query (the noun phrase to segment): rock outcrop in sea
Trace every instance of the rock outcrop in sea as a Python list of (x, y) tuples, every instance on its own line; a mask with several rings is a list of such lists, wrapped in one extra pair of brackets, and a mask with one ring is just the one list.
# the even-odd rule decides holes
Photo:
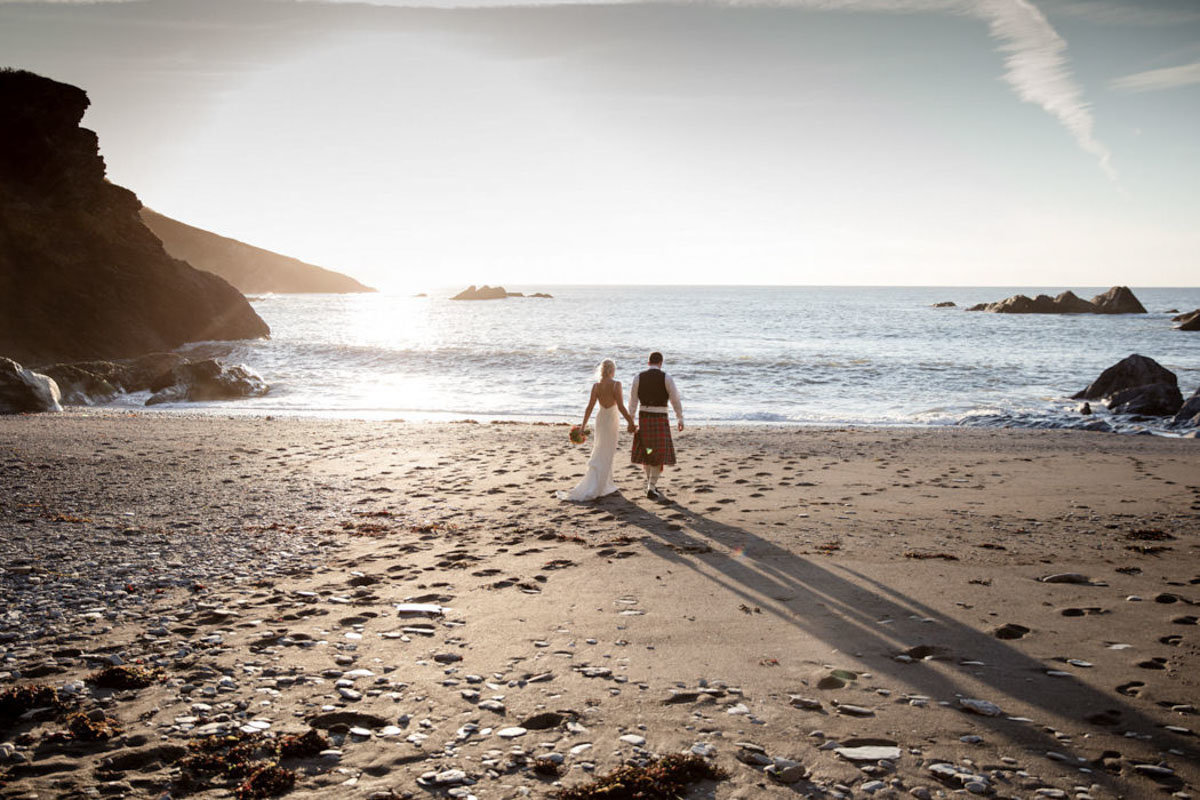
[(1104, 370), (1098, 378), (1085, 389), (1072, 396), (1075, 400), (1101, 400), (1113, 413), (1149, 416), (1174, 416), (1184, 403), (1178, 384), (1177, 376), (1154, 360), (1138, 354), (1132, 354), (1116, 364)]
[(1023, 314), (1143, 314), (1148, 312), (1128, 287), (1115, 286), (1104, 293), (1093, 297), (1090, 301), (1084, 300), (1068, 290), (1055, 297), (1043, 294), (1033, 298), (1019, 294), (994, 303), (983, 303), (969, 307), (967, 311), (986, 311), (994, 313)]
[(501, 286), (493, 287), (486, 285), (478, 287), (471, 285), (466, 289), (449, 299), (452, 300), (480, 300), (503, 299), (509, 296), (509, 293)]
[(93, 405), (109, 401), (119, 394), (149, 390), (152, 383), (160, 376), (187, 362), (183, 356), (173, 353), (151, 353), (133, 359), (56, 364), (45, 367), (40, 370), (56, 382), (62, 393), (62, 402), (67, 405)]
[(510, 297), (526, 298), (551, 299), (552, 295), (542, 292), (538, 292), (527, 295), (520, 292), (509, 292), (502, 286), (493, 287), (486, 285), (478, 287), (472, 285), (451, 298), (453, 300), (481, 300), (504, 299)]
[(151, 383), (149, 389), (155, 393), (145, 402), (147, 406), (168, 402), (201, 402), (263, 396), (268, 392), (269, 387), (259, 375), (245, 365), (225, 365), (213, 359), (181, 364), (161, 375)]
[(27, 413), (61, 411), (59, 388), (53, 379), (25, 368), (8, 358), (0, 357), (0, 414)]
[(188, 225), (143, 207), (140, 216), (145, 225), (160, 238), (167, 253), (205, 271), (211, 272), (223, 278), (243, 293), (361, 293), (375, 290), (346, 275)]
[(1200, 388), (1198, 388), (1176, 413), (1171, 423), (1173, 427), (1200, 427)]
[(211, 358), (193, 361), (175, 353), (153, 353), (135, 359), (56, 364), (43, 368), (44, 377), (52, 380), (61, 392), (61, 404), (89, 406), (111, 402), (117, 395), (146, 391), (154, 393), (144, 404), (153, 405), (168, 402), (203, 402), (262, 396), (268, 393), (270, 387), (255, 371), (244, 365), (230, 365)]
[(108, 182), (95, 133), (79, 126), (89, 101), (84, 90), (24, 71), (0, 70), (0, 267), (0, 353), (31, 366), (73, 360), (119, 358), (172, 349), (191, 341), (244, 339), (267, 336), (270, 330), (241, 294), (223, 279), (169, 256), (158, 239), (139, 219), (141, 204), (133, 192)]
[(1200, 309), (1179, 315), (1172, 318), (1172, 321), (1180, 323), (1175, 329), (1185, 331), (1200, 331)]

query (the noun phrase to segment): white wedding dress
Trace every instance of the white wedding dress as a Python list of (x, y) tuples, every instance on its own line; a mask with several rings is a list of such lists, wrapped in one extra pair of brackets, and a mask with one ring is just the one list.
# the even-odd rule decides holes
[(569, 492), (561, 491), (557, 493), (558, 499), (580, 502), (593, 500), (617, 492), (618, 488), (613, 481), (613, 461), (615, 453), (618, 433), (618, 411), (615, 403), (607, 408), (597, 404), (598, 412), (595, 418), (594, 441), (592, 453), (588, 463), (588, 471), (580, 483)]

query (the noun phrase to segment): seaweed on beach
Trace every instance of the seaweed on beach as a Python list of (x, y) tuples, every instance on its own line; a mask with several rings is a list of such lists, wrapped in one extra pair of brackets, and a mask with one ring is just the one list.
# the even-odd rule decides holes
[(257, 800), (261, 798), (275, 797), (287, 793), (295, 786), (296, 774), (292, 771), (274, 764), (268, 764), (259, 767), (242, 783), (234, 791), (234, 796), (239, 800)]
[(1173, 550), (1170, 546), (1157, 545), (1126, 545), (1124, 549), (1144, 555), (1156, 555)]
[(314, 729), (309, 729), (306, 733), (299, 735), (288, 735), (279, 740), (277, 750), (279, 757), (283, 759), (294, 758), (307, 758), (315, 756), (324, 750), (329, 749), (331, 745), (327, 738)]
[(231, 781), (238, 784), (232, 789), (238, 800), (251, 800), (281, 795), (293, 788), (296, 778), (295, 772), (278, 765), (279, 760), (309, 758), (330, 747), (329, 741), (317, 731), (311, 729), (303, 734), (292, 734), (276, 738), (257, 733), (241, 733), (211, 736), (190, 743), (188, 747), (191, 755), (179, 762), (181, 773), (173, 785), (173, 791), (180, 796), (215, 787), (213, 781), (221, 782), (228, 788)]
[(119, 735), (122, 731), (120, 724), (114, 719), (100, 713), (93, 715), (83, 712), (76, 712), (66, 718), (66, 730), (52, 735), (52, 738), (67, 739), (82, 742), (91, 742), (106, 741)]
[(729, 777), (729, 772), (696, 755), (671, 754), (654, 760), (644, 766), (625, 765), (595, 779), (591, 783), (564, 789), (555, 794), (558, 800), (674, 800), (684, 795), (689, 785), (705, 780), (721, 781)]
[(104, 668), (86, 677), (86, 681), (95, 686), (102, 688), (122, 690), (143, 688), (157, 682), (160, 678), (159, 672), (132, 665), (121, 665)]
[(58, 710), (63, 706), (55, 688), (43, 685), (29, 684), (10, 688), (0, 692), (0, 726), (7, 726), (24, 714), (33, 709), (49, 707)]
[(237, 733), (207, 737), (189, 744), (190, 755), (180, 762), (184, 774), (204, 775), (213, 774), (238, 779), (248, 776), (259, 763), (275, 757), (276, 742), (260, 734)]
[(1125, 537), (1127, 540), (1142, 541), (1164, 541), (1173, 540), (1177, 537), (1158, 529), (1138, 529), (1128, 532)]
[(952, 554), (943, 552), (935, 553), (912, 551), (908, 551), (904, 553), (904, 557), (917, 560), (940, 559), (951, 561), (958, 561), (958, 557)]
[(341, 529), (353, 535), (362, 536), (379, 536), (391, 532), (392, 528), (390, 525), (376, 522), (361, 522), (343, 521), (340, 525)]

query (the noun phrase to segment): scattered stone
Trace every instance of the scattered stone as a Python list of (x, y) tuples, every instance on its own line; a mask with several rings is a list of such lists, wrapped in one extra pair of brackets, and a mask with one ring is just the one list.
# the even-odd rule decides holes
[(870, 717), (876, 715), (873, 710), (865, 707), (849, 704), (840, 704), (835, 707), (838, 713), (850, 716), (861, 717)]
[(958, 701), (960, 707), (967, 711), (983, 716), (994, 717), (999, 716), (1003, 713), (999, 706), (988, 701), (984, 700), (969, 698), (959, 698)]
[(887, 746), (875, 746), (867, 745), (865, 746), (836, 748), (834, 752), (846, 760), (857, 763), (864, 762), (876, 762), (881, 760), (898, 761), (902, 755), (899, 747)]

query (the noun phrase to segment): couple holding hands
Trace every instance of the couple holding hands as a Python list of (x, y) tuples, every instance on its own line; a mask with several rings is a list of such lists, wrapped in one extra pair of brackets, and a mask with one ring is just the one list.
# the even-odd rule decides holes
[(676, 464), (667, 406), (674, 409), (679, 432), (684, 429), (682, 406), (679, 393), (672, 378), (662, 369), (663, 355), (657, 351), (650, 354), (647, 368), (635, 378), (630, 391), (629, 409), (625, 406), (621, 383), (615, 380), (615, 363), (609, 358), (600, 363), (583, 419), (582, 431), (597, 405), (595, 437), (587, 473), (579, 484), (569, 492), (557, 492), (561, 500), (588, 501), (619, 491), (613, 480), (613, 465), (618, 433), (618, 412), (624, 417), (633, 436), (630, 462), (643, 465), (646, 477), (646, 496), (651, 499), (662, 499), (656, 485), (664, 466)]

